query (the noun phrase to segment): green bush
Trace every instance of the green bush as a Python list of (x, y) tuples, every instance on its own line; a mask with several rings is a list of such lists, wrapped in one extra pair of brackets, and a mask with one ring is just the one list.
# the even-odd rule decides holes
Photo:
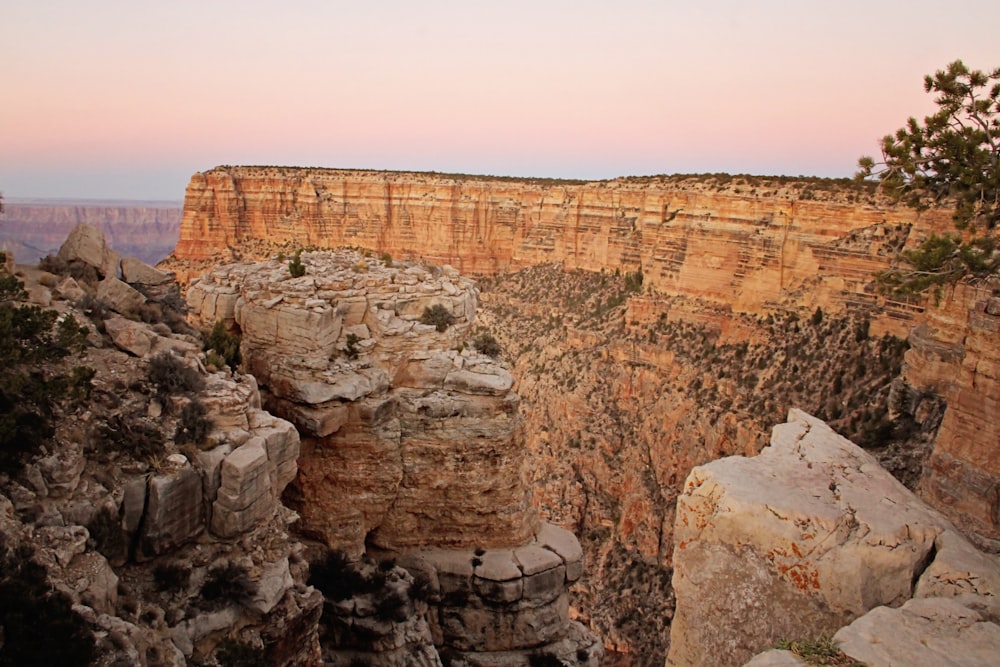
[(302, 250), (298, 249), (295, 253), (292, 259), (288, 264), (289, 274), (294, 278), (304, 276), (306, 272), (306, 267), (301, 261), (301, 256)]
[(438, 332), (444, 332), (454, 321), (454, 317), (450, 310), (440, 304), (434, 304), (433, 306), (425, 307), (420, 319), (422, 324), (434, 326)]
[(179, 419), (174, 436), (175, 443), (180, 444), (192, 443), (197, 445), (203, 443), (207, 438), (213, 427), (213, 421), (207, 417), (207, 409), (200, 400), (194, 399), (183, 407)]
[(86, 294), (75, 303), (76, 308), (83, 312), (91, 321), (98, 325), (102, 325), (104, 320), (108, 319), (112, 314), (111, 310), (107, 303), (90, 294)]
[(822, 637), (814, 641), (798, 641), (780, 640), (777, 646), (778, 649), (790, 651), (809, 665), (836, 665), (844, 667), (864, 667), (864, 663), (856, 661), (844, 654), (830, 638)]
[(491, 333), (487, 332), (482, 332), (475, 337), (473, 341), (473, 345), (476, 350), (481, 353), (494, 358), (498, 357), (502, 353), (502, 349), (499, 343)]
[(641, 268), (633, 273), (625, 273), (625, 286), (627, 292), (637, 292), (641, 291), (644, 280), (644, 276)]
[(343, 551), (339, 550), (331, 550), (323, 560), (317, 563), (311, 564), (308, 584), (321, 591), (325, 597), (335, 601), (348, 600), (360, 587), (360, 574)]
[(212, 329), (205, 338), (204, 351), (213, 351), (231, 368), (236, 369), (240, 362), (240, 349), (241, 339), (238, 334), (229, 333), (226, 329), (224, 322), (220, 320), (216, 322)]
[(220, 643), (215, 652), (215, 657), (220, 667), (269, 667), (270, 664), (261, 651), (248, 643), (231, 638), (227, 638)]
[(113, 414), (104, 422), (97, 426), (91, 440), (93, 449), (105, 458), (114, 453), (122, 453), (138, 460), (151, 461), (161, 457), (165, 452), (165, 436), (159, 425), (151, 423), (141, 412), (131, 414)]
[(358, 350), (357, 346), (361, 339), (355, 333), (348, 333), (346, 337), (346, 346), (345, 350), (346, 354), (349, 359), (356, 359), (358, 355)]
[(530, 654), (528, 663), (530, 667), (564, 667), (567, 665), (563, 661), (553, 654), (545, 653)]
[(409, 597), (413, 600), (428, 601), (433, 594), (433, 585), (430, 577), (425, 571), (417, 571), (413, 573), (413, 580), (408, 590)]
[(383, 252), (381, 255), (381, 259), (386, 267), (393, 267), (393, 260), (391, 254), (387, 252)]
[(408, 600), (405, 594), (398, 590), (393, 589), (383, 590), (381, 595), (376, 598), (375, 605), (376, 616), (381, 620), (395, 622), (403, 622), (408, 618), (407, 607)]
[(94, 636), (83, 618), (72, 609), (72, 601), (66, 594), (54, 588), (49, 582), (46, 568), (35, 561), (33, 548), (25, 546), (15, 549), (8, 548), (0, 535), (0, 625), (3, 629), (3, 642), (0, 646), (0, 666), (40, 665), (66, 667), (90, 665), (95, 653)]
[(83, 367), (76, 368), (69, 374), (64, 372), (60, 362), (68, 356), (82, 351), (86, 342), (87, 329), (78, 325), (71, 315), (61, 317), (54, 311), (19, 303), (26, 295), (22, 282), (6, 273), (0, 277), (0, 469), (12, 472), (19, 469), (25, 456), (34, 452), (53, 434), (56, 407), (89, 396), (94, 370)]
[(256, 584), (250, 580), (247, 568), (231, 561), (210, 568), (206, 579), (201, 588), (200, 595), (208, 608), (217, 608), (231, 602), (244, 603), (252, 599), (258, 590)]
[(191, 567), (186, 564), (178, 562), (171, 562), (157, 565), (153, 571), (154, 581), (158, 590), (166, 592), (175, 592), (185, 590), (189, 584), (192, 571)]
[(86, 526), (89, 534), (89, 541), (88, 546), (95, 549), (112, 562), (123, 562), (128, 559), (129, 545), (127, 537), (122, 528), (121, 519), (117, 511), (104, 504), (94, 515)]
[(154, 385), (158, 398), (163, 399), (177, 394), (186, 395), (199, 391), (204, 388), (204, 380), (196, 370), (188, 365), (180, 358), (167, 351), (158, 354), (150, 359), (148, 370), (148, 379)]

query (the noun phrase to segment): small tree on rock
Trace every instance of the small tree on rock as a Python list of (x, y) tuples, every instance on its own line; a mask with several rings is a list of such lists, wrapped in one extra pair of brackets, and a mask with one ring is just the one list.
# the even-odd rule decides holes
[(295, 252), (295, 253), (292, 259), (288, 264), (289, 274), (294, 278), (304, 276), (306, 272), (306, 267), (301, 261), (301, 248)]

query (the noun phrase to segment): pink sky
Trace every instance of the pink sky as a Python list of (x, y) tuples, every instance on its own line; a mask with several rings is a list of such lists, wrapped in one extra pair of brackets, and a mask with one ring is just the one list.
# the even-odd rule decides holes
[(41, 1), (6, 3), (0, 28), (3, 93), (0, 104), (0, 190), (8, 197), (181, 198), (190, 174), (220, 164), (283, 164), (582, 178), (706, 171), (849, 177), (859, 155), (877, 152), (877, 138), (933, 108), (921, 78), (957, 58), (980, 70), (1000, 66), (1000, 1), (985, 0), (942, 2), (896, 0), (639, 2), (511, 0), (486, 6), (468, 2), (275, 2), (222, 0), (162, 3)]

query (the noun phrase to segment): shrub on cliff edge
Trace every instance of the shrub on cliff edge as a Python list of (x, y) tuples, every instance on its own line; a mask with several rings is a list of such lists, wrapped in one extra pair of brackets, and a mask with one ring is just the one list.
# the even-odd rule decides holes
[(240, 349), (241, 339), (238, 334), (232, 334), (227, 331), (224, 322), (219, 319), (215, 324), (210, 332), (205, 338), (204, 348), (206, 352), (213, 351), (231, 368), (235, 369), (240, 364)]
[(295, 253), (292, 259), (288, 264), (289, 274), (294, 278), (300, 277), (305, 275), (306, 269), (304, 265), (301, 261), (301, 256), (302, 250), (298, 249)]
[(56, 311), (20, 303), (26, 296), (23, 284), (13, 276), (5, 274), (0, 277), (0, 468), (10, 472), (20, 467), (23, 455), (32, 453), (53, 434), (57, 407), (72, 399), (79, 400), (89, 396), (94, 370), (81, 366), (66, 375), (60, 362), (68, 356), (83, 350), (86, 342), (87, 329), (78, 325), (71, 315), (60, 317)]
[(421, 324), (434, 326), (438, 332), (444, 332), (454, 321), (454, 315), (444, 306), (440, 304), (434, 304), (433, 306), (425, 307), (420, 319)]
[(94, 636), (81, 616), (72, 609), (72, 602), (66, 594), (54, 588), (48, 580), (46, 568), (35, 561), (33, 548), (25, 546), (10, 550), (5, 543), (4, 536), (0, 535), (0, 627), (3, 631), (0, 647), (0, 666), (31, 665), (45, 665), (66, 667), (90, 665), (95, 649)]

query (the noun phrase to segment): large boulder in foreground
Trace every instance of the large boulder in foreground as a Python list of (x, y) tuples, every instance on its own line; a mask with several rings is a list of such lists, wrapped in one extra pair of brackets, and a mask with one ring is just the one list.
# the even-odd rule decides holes
[(58, 251), (58, 257), (67, 262), (80, 262), (94, 268), (102, 278), (107, 277), (117, 278), (119, 271), (120, 255), (107, 246), (102, 232), (97, 228), (83, 224), (78, 224), (71, 232)]
[(678, 503), (675, 531), (674, 576), (677, 610), (672, 626), (668, 665), (742, 665), (756, 653), (774, 646), (781, 639), (803, 639), (830, 636), (876, 607), (900, 607), (913, 597), (993, 596), (1000, 593), (1000, 565), (971, 546), (942, 515), (929, 508), (879, 466), (873, 457), (831, 430), (824, 422), (792, 409), (787, 423), (774, 427), (770, 445), (755, 458), (733, 457), (718, 460), (692, 470)]

